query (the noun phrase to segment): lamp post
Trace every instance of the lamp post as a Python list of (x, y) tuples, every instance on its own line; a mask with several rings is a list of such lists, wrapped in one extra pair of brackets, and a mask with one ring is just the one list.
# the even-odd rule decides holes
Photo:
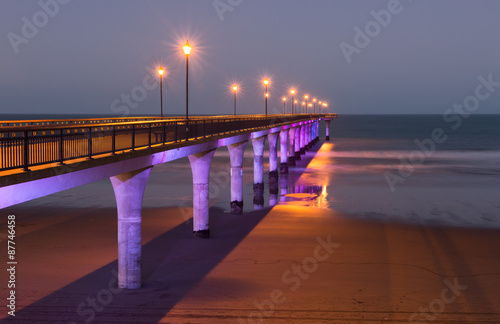
[(314, 114), (315, 112), (315, 108), (317, 99), (315, 98), (313, 98), (314, 108)]
[(232, 89), (233, 89), (234, 93), (234, 115), (236, 115), (236, 95), (238, 88), (235, 84)]
[(305, 104), (306, 110), (307, 112), (308, 100), (309, 96), (307, 94), (303, 97), (305, 98)]
[[(294, 107), (296, 107), (298, 102), (298, 100), (294, 100), (293, 103), (294, 103)], [(296, 111), (293, 112), (298, 113)]]
[[(188, 110), (188, 97), (189, 99), (188, 92), (188, 84), (189, 86), (188, 75), (189, 57), (191, 50), (191, 48), (188, 41), (187, 42), (183, 49), (186, 56), (186, 121), (189, 117)], [(187, 127), (187, 121), (186, 123), (186, 129)]]
[(269, 81), (267, 78), (264, 80), (265, 88), (265, 114), (267, 117), (267, 108), (268, 92), (268, 87)]
[(303, 113), (307, 113), (307, 109), (303, 108), (306, 107), (307, 107), (305, 102), (302, 102), (302, 109)]
[(291, 113), (294, 114), (294, 98), (295, 90), (293, 89), (291, 89), (292, 103), (291, 102), (292, 106), (292, 110)]
[(284, 108), (283, 113), (284, 114), (286, 114), (286, 99), (287, 101), (286, 97), (283, 97)]
[(158, 71), (160, 78), (160, 98), (161, 114), (161, 118), (163, 118), (163, 107), (162, 92), (163, 94), (162, 87), (162, 82), (164, 71), (164, 70), (161, 65)]

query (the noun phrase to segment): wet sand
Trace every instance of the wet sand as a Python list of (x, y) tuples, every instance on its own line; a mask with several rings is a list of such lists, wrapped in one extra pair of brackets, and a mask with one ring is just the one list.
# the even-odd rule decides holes
[[(18, 237), (17, 310), (15, 318), (3, 319), (2, 323), (178, 323), (322, 323), (407, 322), (411, 319), (439, 323), (500, 322), (500, 231), (488, 230), (406, 225), (351, 219), (328, 209), (280, 205), (239, 215), (232, 215), (216, 209), (211, 210), (212, 238), (208, 240), (192, 239), (190, 223), (185, 223), (178, 209), (145, 209), (143, 224), (143, 288), (133, 291), (117, 289), (114, 274), (116, 267), (116, 226), (115, 211), (111, 209), (90, 210), (76, 209), (28, 210), (11, 208), (18, 216)], [(39, 226), (51, 220), (51, 225)]]

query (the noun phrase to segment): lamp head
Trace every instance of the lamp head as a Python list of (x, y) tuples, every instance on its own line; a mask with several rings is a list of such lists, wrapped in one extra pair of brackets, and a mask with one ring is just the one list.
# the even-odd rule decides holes
[(187, 42), (186, 44), (183, 48), (185, 54), (188, 55), (190, 54), (191, 50), (191, 48), (188, 41)]
[(161, 65), (158, 71), (158, 72), (161, 77), (164, 73), (164, 69), (162, 67)]

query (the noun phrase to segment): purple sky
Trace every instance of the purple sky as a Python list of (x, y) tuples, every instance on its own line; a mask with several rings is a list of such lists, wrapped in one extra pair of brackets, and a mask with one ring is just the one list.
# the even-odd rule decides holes
[(329, 111), (341, 113), (444, 113), (458, 105), (466, 104), (468, 113), (499, 113), (500, 87), (494, 83), (483, 85), (488, 78), (500, 81), (500, 18), (500, 1), (494, 0), (400, 0), (158, 0), (152, 1), (140, 0), (0, 0), (1, 45), (0, 50), (0, 113), (54, 113), (124, 115), (144, 115), (159, 114), (160, 108), (156, 69), (161, 63), (168, 70), (164, 81), (164, 111), (168, 114), (185, 114), (185, 57), (180, 50), (188, 37), (193, 47), (190, 63), (190, 114), (232, 114), (233, 104), (230, 86), (234, 80), (239, 83), (238, 114), (264, 113), (264, 88), (261, 80), (267, 76), (270, 80), (269, 113), (283, 111), (282, 98), (291, 86), (297, 87), (301, 99), (305, 93), (330, 102)]

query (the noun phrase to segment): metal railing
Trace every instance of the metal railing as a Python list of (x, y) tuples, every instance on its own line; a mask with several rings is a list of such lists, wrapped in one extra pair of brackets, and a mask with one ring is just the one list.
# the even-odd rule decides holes
[(111, 154), (151, 147), (155, 145), (164, 145), (236, 132), (244, 132), (249, 130), (283, 125), (306, 120), (324, 118), (335, 118), (337, 114), (324, 114), (302, 115), (237, 116), (193, 117), (188, 120), (181, 118), (128, 120), (124, 122), (106, 122), (101, 119), (100, 123), (67, 124), (33, 124), (21, 126), (5, 126), (0, 128), (0, 171), (21, 168), (28, 172), (30, 167), (44, 164), (55, 163), (64, 164), (65, 161), (81, 158), (91, 159), (98, 155)]

